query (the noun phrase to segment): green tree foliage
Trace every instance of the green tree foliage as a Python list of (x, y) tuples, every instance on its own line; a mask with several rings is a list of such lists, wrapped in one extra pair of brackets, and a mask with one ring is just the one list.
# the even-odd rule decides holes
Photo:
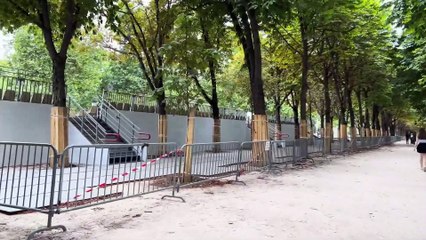
[[(114, 62), (108, 61), (108, 52), (98, 46), (94, 40), (95, 36), (86, 35), (81, 41), (72, 45), (69, 51), (66, 66), (66, 71), (67, 91), (83, 106), (88, 107), (93, 99), (99, 95), (99, 90), (101, 86), (101, 81), (109, 82), (109, 78), (113, 73), (113, 67), (108, 66)], [(27, 75), (42, 81), (46, 81), (49, 77), (51, 72), (52, 66), (48, 53), (44, 45), (41, 31), (37, 28), (25, 26), (20, 28), (15, 32), (14, 45), (14, 50), (10, 60), (10, 65), (22, 71)], [(121, 76), (125, 76), (123, 73)]]
[[(375, 128), (388, 132), (400, 122), (412, 119), (412, 108), (425, 115), (426, 74), (425, 5), (424, 1), (402, 0), (389, 1), (383, 6), (379, 0), (328, 0), (324, 1), (308, 0), (181, 0), (177, 1), (163, 0), (142, 1), (126, 0), (107, 2), (69, 0), (36, 2), (2, 0), (12, 11), (0, 11), (0, 25), (12, 31), (23, 25), (33, 24), (17, 30), (15, 40), (15, 52), (10, 63), (19, 68), (32, 69), (41, 75), (51, 75), (51, 68), (56, 71), (53, 78), (56, 88), (61, 85), (60, 69), (65, 61), (68, 90), (81, 101), (88, 104), (96, 93), (108, 86), (119, 92), (123, 91), (135, 94), (150, 92), (157, 102), (159, 114), (166, 115), (166, 102), (170, 105), (168, 109), (199, 103), (210, 103), (214, 117), (219, 118), (218, 106), (245, 109), (259, 115), (274, 113), (278, 122), (282, 113), (290, 109), (296, 123), (296, 135), (299, 120), (312, 122), (319, 118), (323, 126), (333, 123), (332, 117), (344, 125), (348, 120), (352, 128), (358, 127), (360, 135), (364, 128)], [(99, 35), (80, 31), (84, 25), (88, 29), (99, 19), (106, 19), (106, 30), (100, 30), (102, 34), (114, 34), (103, 49), (99, 48)], [(395, 41), (390, 22), (404, 29), (399, 39)], [(76, 35), (80, 35), (80, 42), (71, 45), (71, 39)], [(385, 6), (392, 6), (392, 11)]]
[(16, 0), (0, 0), (0, 27), (12, 31), (24, 25), (32, 24), (42, 30), (45, 46), (48, 51), (52, 64), (53, 103), (56, 106), (65, 107), (66, 103), (65, 67), (67, 59), (69, 47), (73, 38), (82, 27), (88, 28), (94, 25), (95, 14), (111, 1), (81, 0), (42, 0), (38, 1)]
[(167, 0), (162, 1), (158, 0), (146, 2), (140, 2), (134, 1), (122, 0), (114, 3), (105, 14), (109, 26), (117, 35), (124, 48), (137, 60), (143, 75), (141, 79), (145, 79), (154, 96), (157, 101), (158, 111), (161, 115), (166, 115), (166, 94), (164, 86), (164, 73), (167, 68), (168, 61), (165, 57), (164, 51), (169, 39), (170, 32), (173, 28), (178, 11), (176, 6), (173, 1)]
[(411, 106), (417, 111), (420, 122), (424, 122), (426, 115), (426, 102), (424, 97), (426, 93), (426, 17), (426, 1), (404, 0), (395, 0), (388, 3), (393, 9), (393, 14), (389, 17), (390, 21), (400, 28), (402, 32), (399, 37), (399, 41), (393, 56), (394, 63), (397, 70), (397, 76), (395, 80), (395, 87), (401, 92), (405, 99), (409, 99)]
[(132, 59), (127, 56), (119, 56), (116, 54), (110, 54), (111, 57), (106, 60), (106, 66), (103, 73), (101, 81), (101, 89), (105, 90), (110, 86), (112, 87), (112, 91), (119, 92), (142, 93), (146, 93), (149, 91), (145, 81), (141, 81), (141, 76), (142, 74), (137, 62), (133, 61)]

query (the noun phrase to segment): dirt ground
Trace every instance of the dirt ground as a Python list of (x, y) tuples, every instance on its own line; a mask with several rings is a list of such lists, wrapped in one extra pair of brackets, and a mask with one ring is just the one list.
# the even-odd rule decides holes
[[(64, 224), (69, 230), (65, 233), (49, 233), (42, 235), (37, 239), (100, 239), (199, 240), (235, 240), (292, 239), (296, 240), (369, 239), (421, 240), (426, 238), (426, 173), (420, 170), (418, 156), (412, 147), (401, 143), (394, 146), (344, 157), (335, 158), (329, 162), (306, 169), (277, 172), (273, 174), (259, 173), (251, 173), (240, 178), (248, 185), (227, 185), (204, 188), (184, 189), (178, 194), (188, 202), (184, 203), (177, 200), (160, 200), (161, 196), (168, 192), (158, 193), (61, 214), (54, 217), (53, 224)], [(47, 216), (36, 213), (10, 216), (0, 215), (0, 239), (24, 239), (33, 230), (43, 226)]]

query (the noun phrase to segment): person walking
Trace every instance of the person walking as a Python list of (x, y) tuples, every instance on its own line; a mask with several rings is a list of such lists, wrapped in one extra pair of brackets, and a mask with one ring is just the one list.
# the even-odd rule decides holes
[(405, 132), (407, 133), (405, 134), (406, 138), (406, 144), (409, 144), (410, 136), (411, 135), (409, 130)]
[(410, 136), (410, 140), (411, 144), (415, 145), (416, 141), (416, 132), (412, 131), (411, 131)]
[(423, 128), (422, 127), (419, 131), (415, 145), (417, 152), (420, 153), (420, 161), (421, 171), (422, 169), (425, 173), (426, 171), (426, 130)]

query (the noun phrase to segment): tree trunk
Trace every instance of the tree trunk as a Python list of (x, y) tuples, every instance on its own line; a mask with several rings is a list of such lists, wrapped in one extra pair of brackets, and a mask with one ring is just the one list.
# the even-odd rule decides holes
[(277, 140), (281, 140), (281, 130), (282, 132), (281, 125), (281, 106), (279, 102), (277, 101), (275, 101), (275, 134), (274, 139)]
[(357, 92), (356, 90), (356, 94), (358, 105), (359, 123), (359, 131), (361, 138), (365, 137), (364, 122), (363, 110), (362, 105), (362, 99), (361, 92), (359, 89)]
[(380, 131), (381, 136), (386, 136), (387, 128), (387, 124), (386, 115), (384, 111), (381, 111), (380, 113), (381, 129), (381, 133)]
[(308, 137), (313, 137), (314, 126), (313, 125), (312, 110), (312, 103), (310, 100), (309, 105), (309, 129), (308, 133), (309, 131)]
[(53, 95), (53, 106), (60, 107), (67, 107), (66, 104), (66, 93), (65, 74), (66, 56), (65, 58), (58, 56), (53, 60), (52, 61), (53, 69), (52, 83), (53, 83), (52, 87)]
[(366, 137), (371, 137), (372, 135), (371, 131), (370, 118), (369, 110), (367, 101), (368, 95), (367, 91), (364, 90), (364, 94), (365, 108), (365, 119), (364, 124), (366, 132)]
[[(215, 71), (214, 65), (212, 61), (210, 61), (209, 65), (211, 78), (212, 92), (211, 106), (213, 114), (214, 125), (213, 138), (213, 142), (220, 142), (221, 140), (221, 123), (219, 111), (219, 106), (217, 92), (217, 87)], [(219, 150), (221, 149), (216, 149), (217, 150), (221, 151)]]
[[(212, 110), (213, 116), (213, 142), (221, 142), (221, 122), (219, 112), (219, 106), (217, 92), (216, 66), (213, 58), (208, 56), (208, 63), (210, 76), (211, 86), (212, 87), (211, 92), (211, 99), (201, 85), (197, 79), (196, 83), (198, 87), (205, 99), (210, 105)], [(212, 49), (213, 47), (211, 43), (210, 36), (209, 32), (204, 23), (203, 15), (200, 18), (200, 22), (204, 44), (206, 49)], [(215, 145), (213, 151), (218, 152), (220, 151), (220, 145)]]
[(331, 107), (331, 102), (329, 86), (330, 74), (328, 66), (327, 67), (324, 63), (324, 89), (325, 109), (325, 142), (324, 140), (325, 148), (325, 153), (330, 153), (331, 151), (331, 144), (333, 136), (332, 137), (333, 132), (332, 128)]
[[(167, 141), (167, 124), (166, 103), (164, 91), (158, 95), (157, 96), (157, 107), (159, 116), (158, 121), (158, 142), (161, 143), (166, 143)], [(163, 151), (162, 155), (164, 153), (164, 149)]]
[[(236, 4), (232, 1), (227, 1), (228, 14), (231, 18), (233, 24), (237, 35), (244, 51), (245, 62), (249, 71), (249, 75), (251, 95), (251, 101), (253, 108), (253, 112), (254, 114), (252, 124), (252, 140), (268, 140), (268, 125), (266, 115), (266, 108), (264, 94), (262, 75), (262, 71), (261, 44), (259, 36), (259, 27), (256, 15), (256, 8), (249, 6), (248, 1), (241, 1), (240, 4)], [(264, 122), (258, 122), (260, 121), (266, 121)]]
[[(216, 143), (221, 141), (221, 120), (219, 114), (219, 109), (216, 103), (214, 106), (212, 106), (213, 112), (213, 142)], [(216, 144), (213, 150), (215, 152), (220, 152), (220, 145), (218, 144), (217, 146)]]
[[(252, 50), (252, 54), (250, 54), (252, 57), (250, 69), (251, 97), (253, 105), (253, 109), (255, 116), (256, 121), (254, 121), (253, 128), (254, 132), (253, 141), (260, 141), (269, 140), (268, 133), (268, 124), (266, 114), (266, 109), (262, 76), (262, 67), (261, 48), (261, 44), (259, 36), (259, 29), (258, 22), (256, 16), (255, 9), (248, 6), (246, 6), (246, 10), (248, 14), (249, 21), (251, 32), (247, 34), (252, 36), (247, 38), (252, 38), (252, 48), (248, 51)], [(256, 115), (260, 115), (257, 118)]]
[[(245, 62), (248, 68), (249, 73), (251, 96), (254, 116), (252, 122), (252, 141), (265, 141), (269, 140), (268, 133), (268, 123), (266, 113), (262, 75), (262, 71), (261, 44), (259, 34), (259, 27), (256, 15), (256, 8), (250, 5), (248, 1), (239, 1), (237, 5), (234, 1), (226, 1), (228, 12), (234, 25), (235, 31), (243, 48), (244, 52)], [(264, 147), (255, 144), (252, 151), (254, 164), (266, 165), (267, 161)]]
[(396, 136), (396, 121), (393, 117), (391, 122), (390, 129), (390, 136)]
[(187, 146), (185, 150), (185, 154), (184, 175), (184, 183), (188, 183), (192, 181), (192, 148), (191, 144), (195, 143), (194, 142), (194, 138), (195, 120), (196, 109), (194, 108), (190, 110), (187, 122), (187, 129), (186, 144)]
[(365, 136), (368, 137), (372, 137), (371, 127), (370, 122), (370, 113), (366, 104), (365, 109), (365, 117), (364, 121), (365, 131)]
[(355, 114), (353, 106), (351, 94), (351, 90), (349, 88), (347, 91), (347, 99), (349, 112), (351, 137), (351, 143), (352, 147), (356, 148), (356, 132), (355, 118)]
[[(61, 154), (68, 145), (68, 110), (66, 104), (66, 96), (65, 71), (66, 57), (61, 57), (57, 54), (52, 60), (53, 71), (52, 80), (52, 90), (53, 106), (51, 110), (51, 136), (50, 140), (51, 144), (55, 147), (57, 151)], [(58, 162), (59, 166), (69, 167), (70, 165), (69, 160), (67, 156), (63, 157), (64, 162)], [(54, 166), (53, 155), (50, 161), (50, 167)]]
[(298, 105), (294, 106), (292, 106), (293, 113), (294, 117), (295, 139), (299, 139), (300, 137), (299, 132), (300, 134), (300, 125), (299, 120)]
[(339, 130), (340, 134), (339, 136), (342, 140), (346, 140), (347, 138), (347, 124), (345, 116), (346, 112), (346, 110), (345, 108), (341, 108), (339, 116)]
[(300, 104), (300, 116), (301, 120), (300, 129), (300, 138), (307, 138), (307, 102), (308, 82), (309, 60), (309, 49), (307, 33), (307, 27), (305, 21), (303, 17), (299, 16), (300, 27), (300, 31), (302, 39), (302, 50), (303, 48), (302, 57), (302, 72), (301, 81)]
[(379, 136), (380, 129), (379, 112), (379, 106), (375, 104), (373, 104), (373, 116), (372, 118), (373, 122), (373, 126), (374, 136), (377, 137)]

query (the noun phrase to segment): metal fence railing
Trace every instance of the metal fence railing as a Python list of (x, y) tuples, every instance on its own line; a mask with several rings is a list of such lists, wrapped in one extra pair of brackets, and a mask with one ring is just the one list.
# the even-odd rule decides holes
[[(373, 149), (381, 146), (390, 144), (401, 139), (399, 136), (383, 136), (379, 137), (358, 137), (354, 139), (334, 139), (331, 143), (331, 153), (336, 154), (343, 154), (358, 150)], [(324, 143), (322, 146), (324, 151)]]
[[(110, 92), (108, 93), (104, 93), (104, 95), (109, 102), (118, 110), (132, 111), (143, 112), (151, 112), (155, 113), (157, 110), (157, 104), (155, 100), (151, 97), (147, 95), (134, 94), (128, 93), (122, 93)], [(219, 112), (220, 118), (227, 119), (246, 120), (247, 111), (240, 110), (236, 109), (226, 108), (220, 107)], [(170, 114), (183, 115), (187, 115), (189, 110), (193, 108), (195, 104), (190, 104), (190, 106), (175, 104), (167, 104), (167, 112)], [(198, 105), (197, 108), (196, 116), (201, 117), (212, 117), (211, 106), (203, 104), (205, 105)]]
[[(27, 210), (44, 213), (48, 214), (47, 227), (34, 232), (28, 237), (31, 238), (35, 234), (42, 231), (59, 228), (65, 231), (65, 226), (52, 226), (52, 219), (56, 209), (54, 200), (58, 193), (58, 186), (56, 183), (57, 178), (58, 156), (57, 151), (51, 145), (45, 144), (7, 142), (0, 142), (0, 210), (8, 212), (16, 212), (20, 210)], [(49, 169), (49, 164), (53, 165)]]
[(177, 176), (181, 176), (176, 187), (184, 187), (212, 180), (236, 175), (239, 169), (240, 142), (219, 142), (217, 143), (191, 144), (185, 145), (180, 149), (179, 164)]
[(113, 144), (82, 146), (72, 146), (66, 149), (62, 155), (61, 161), (68, 159), (74, 166), (70, 168), (65, 168), (64, 165), (60, 168), (58, 204), (58, 212), (66, 212), (91, 206), (155, 192), (174, 187), (173, 182), (175, 177), (178, 162), (176, 156), (177, 146), (175, 143), (159, 144), (153, 144)]
[[(44, 144), (0, 142), (0, 211), (14, 211), (29, 210), (48, 214), (47, 227), (33, 232), (28, 238), (34, 237), (36, 233), (52, 229), (66, 230), (64, 226), (52, 226), (52, 218), (55, 213), (63, 213), (97, 205), (169, 189), (173, 194), (162, 196), (184, 199), (175, 195), (181, 187), (186, 187), (222, 178), (234, 177), (237, 182), (242, 173), (263, 170), (270, 170), (278, 165), (295, 165), (307, 163), (306, 159), (324, 154), (324, 141), (320, 139), (296, 139), (298, 140), (283, 141), (227, 142), (183, 145), (180, 149), (175, 143), (153, 144), (117, 144), (68, 146), (60, 156), (52, 145)], [(368, 149), (390, 144), (401, 139), (397, 137), (375, 137), (373, 138), (357, 138), (345, 145), (337, 144), (337, 149), (349, 152), (358, 149)]]
[(10, 75), (4, 72), (0, 72), (0, 100), (16, 101), (25, 102), (37, 103), (50, 104), (52, 103), (52, 84), (49, 82), (25, 78), (20, 76)]

